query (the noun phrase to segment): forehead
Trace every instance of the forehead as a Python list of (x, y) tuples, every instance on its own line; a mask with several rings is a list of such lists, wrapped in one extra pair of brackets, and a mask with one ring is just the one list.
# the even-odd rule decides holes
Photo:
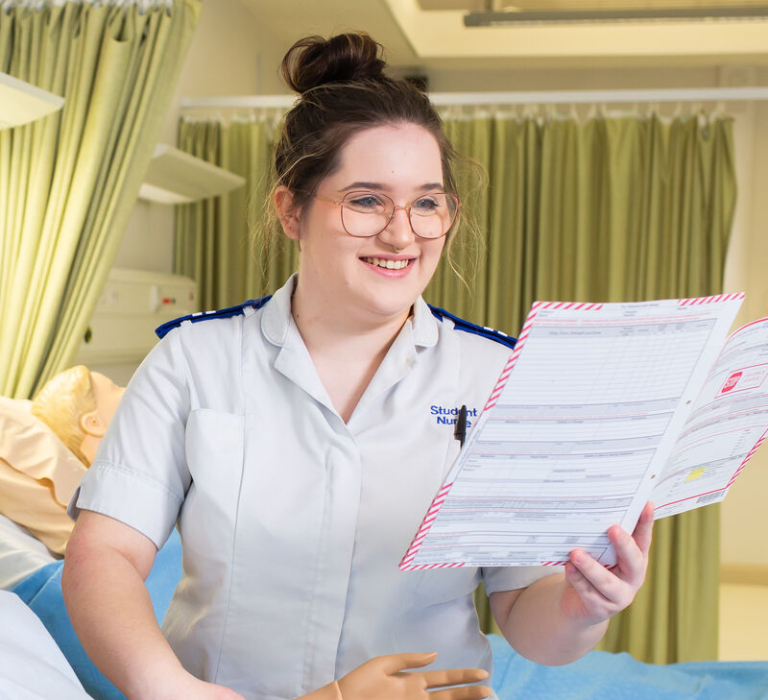
[(353, 135), (340, 151), (339, 168), (329, 177), (335, 186), (345, 187), (355, 181), (379, 183), (389, 189), (417, 187), (425, 183), (441, 183), (443, 179), (440, 148), (434, 136), (423, 127), (413, 124), (400, 124), (375, 127), (363, 130)]

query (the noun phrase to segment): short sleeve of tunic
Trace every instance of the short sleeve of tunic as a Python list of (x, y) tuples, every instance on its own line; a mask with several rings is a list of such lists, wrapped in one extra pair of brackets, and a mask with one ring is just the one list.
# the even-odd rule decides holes
[(480, 569), (487, 596), (496, 592), (524, 588), (545, 576), (563, 572), (563, 567), (554, 567), (522, 566), (524, 567), (488, 567)]
[(155, 346), (137, 370), (130, 382), (97, 452), (94, 462), (80, 483), (70, 503), (68, 512), (74, 520), (81, 509), (95, 511), (123, 522), (150, 538), (159, 549), (167, 539), (175, 524), (190, 481), (185, 455), (185, 427), (190, 405), (186, 366), (178, 331), (169, 334)]

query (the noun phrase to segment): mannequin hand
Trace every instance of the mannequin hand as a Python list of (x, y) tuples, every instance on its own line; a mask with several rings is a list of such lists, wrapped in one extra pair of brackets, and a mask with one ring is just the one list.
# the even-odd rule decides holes
[(410, 653), (375, 657), (355, 669), (337, 682), (344, 700), (477, 700), (488, 697), (492, 691), (485, 686), (468, 686), (428, 692), (428, 689), (478, 682), (488, 677), (487, 671), (480, 669), (452, 669), (429, 671), (404, 671), (404, 669), (420, 668), (434, 662), (437, 653), (422, 654)]
[(649, 502), (643, 509), (632, 536), (617, 526), (610, 527), (607, 534), (617, 553), (617, 565), (610, 571), (582, 550), (576, 549), (571, 552), (569, 561), (565, 566), (565, 589), (561, 599), (561, 610), (566, 616), (589, 625), (599, 624), (629, 605), (644, 582), (648, 561), (648, 554), (652, 536), (654, 506)]

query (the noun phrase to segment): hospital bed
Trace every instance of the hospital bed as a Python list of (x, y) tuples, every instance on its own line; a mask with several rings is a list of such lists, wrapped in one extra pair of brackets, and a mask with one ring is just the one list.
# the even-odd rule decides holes
[[(768, 662), (714, 662), (686, 663), (663, 666), (640, 663), (627, 654), (592, 652), (573, 664), (561, 667), (545, 667), (530, 662), (513, 652), (502, 638), (491, 636), (494, 659), (493, 686), (501, 700), (547, 700), (552, 697), (561, 700), (690, 700), (768, 700)], [(7, 639), (10, 633), (16, 634), (19, 628), (8, 624), (4, 607), (0, 606), (0, 669), (14, 669), (15, 673), (35, 674), (35, 680), (61, 684), (61, 691), (54, 695), (3, 694), (3, 684), (13, 681), (0, 680), (0, 698), (14, 700), (45, 698), (93, 698), (97, 700), (116, 700), (124, 698), (91, 663), (77, 640), (64, 607), (60, 586), (63, 561), (53, 556), (30, 534), (0, 515), (0, 587), (10, 590), (35, 613), (66, 659), (54, 658), (57, 646), (25, 644), (23, 654)], [(157, 617), (161, 620), (181, 574), (181, 544), (176, 532), (159, 552), (147, 584)], [(88, 695), (79, 694), (68, 671), (71, 666)], [(40, 636), (41, 628), (23, 637)], [(18, 617), (19, 610), (14, 608), (14, 617)], [(7, 673), (0, 670), (0, 679)]]

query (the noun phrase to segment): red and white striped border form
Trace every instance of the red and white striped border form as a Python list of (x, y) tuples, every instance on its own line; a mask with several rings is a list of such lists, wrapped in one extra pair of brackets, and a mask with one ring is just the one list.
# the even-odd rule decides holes
[(729, 488), (735, 481), (738, 476), (763, 442), (765, 441), (768, 436), (768, 430), (766, 430), (758, 440), (731, 477), (726, 488)]
[(540, 311), (552, 309), (561, 310), (600, 310), (604, 305), (599, 303), (561, 302), (549, 302), (535, 301), (524, 323), (511, 356), (503, 369), (497, 382), (493, 389), (482, 412), (488, 411), (495, 406), (503, 390), (509, 376), (521, 353), (529, 334), (534, 320)]
[(738, 300), (742, 300), (746, 297), (744, 292), (739, 292), (737, 293), (723, 294), (705, 297), (691, 298), (678, 299), (678, 303), (682, 306), (693, 306), (727, 301)]
[(438, 568), (452, 568), (463, 566), (463, 564), (447, 564), (415, 565), (411, 564), (422, 542), (427, 535), (431, 527), (437, 516), (441, 506), (445, 500), (453, 482), (443, 486), (433, 500), (423, 520), (421, 525), (410, 546), (399, 565), (401, 571)]
[[(498, 379), (482, 412), (490, 410), (496, 403), (524, 346), (531, 329), (533, 322), (539, 311), (544, 309), (581, 310), (600, 310), (604, 305), (598, 303), (562, 302), (544, 302), (538, 301), (533, 304), (519, 335), (513, 351)], [(412, 563), (433, 522), (437, 517), (441, 506), (445, 500), (453, 482), (442, 487), (434, 499), (416, 535), (399, 565), (399, 569), (403, 571), (465, 567), (464, 563), (449, 563), (416, 565)], [(549, 562), (545, 565), (557, 566), (565, 562)]]
[[(514, 349), (503, 369), (483, 409), (483, 413), (490, 410), (495, 406), (520, 355), (531, 330), (534, 320), (541, 310), (599, 310), (603, 308), (604, 303), (572, 302), (549, 302), (537, 301), (533, 303), (521, 330)], [(415, 565), (411, 563), (415, 557), (432, 524), (435, 520), (453, 482), (443, 487), (434, 499), (420, 528), (398, 567), (403, 571), (463, 567), (465, 563), (450, 563)], [(695, 298), (678, 299), (678, 303), (683, 306), (689, 306), (736, 300), (743, 300), (746, 295), (742, 292)], [(730, 486), (768, 434), (767, 430), (744, 460), (731, 479)], [(552, 561), (541, 564), (545, 566), (563, 566), (566, 561)]]

